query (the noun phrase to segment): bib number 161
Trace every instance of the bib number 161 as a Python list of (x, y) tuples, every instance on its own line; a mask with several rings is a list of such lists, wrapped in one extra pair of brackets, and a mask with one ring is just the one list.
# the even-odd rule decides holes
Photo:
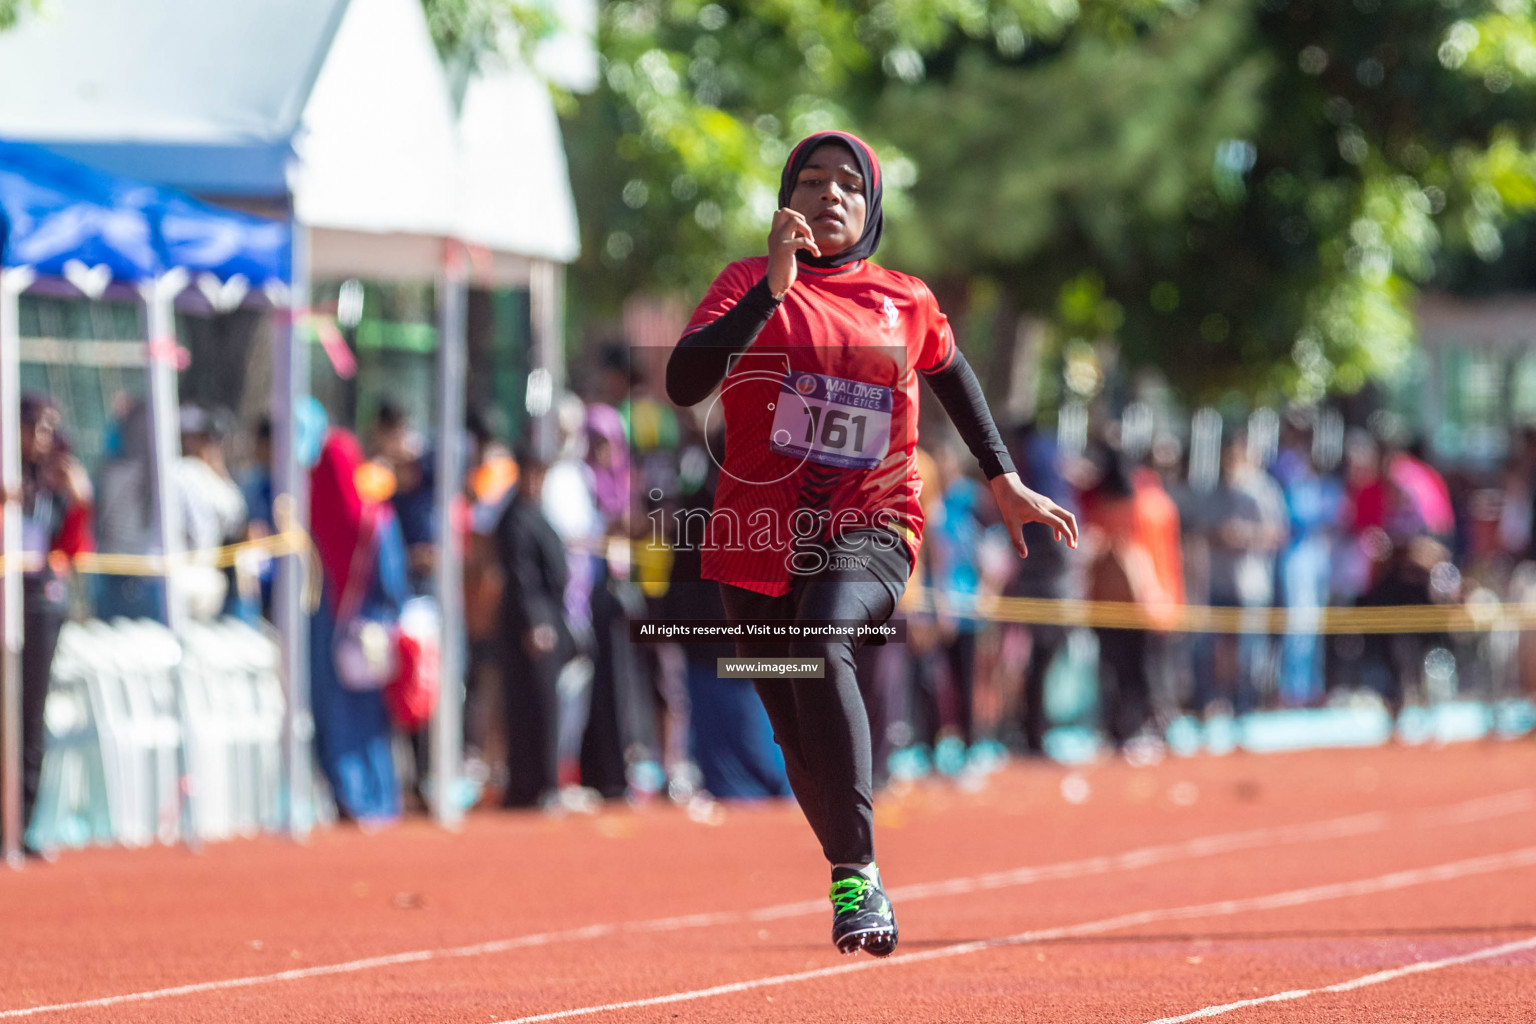
[(791, 371), (784, 379), (775, 407), (770, 448), (778, 453), (831, 466), (868, 469), (876, 467), (889, 451), (893, 394), (892, 388), (813, 373)]
[(829, 410), (823, 415), (823, 407), (819, 405), (807, 405), (803, 410), (807, 419), (804, 443), (809, 446), (818, 443), (815, 436), (820, 425), (820, 447), (829, 450), (842, 450), (848, 448), (849, 435), (852, 430), (852, 450), (856, 452), (862, 451), (864, 447), (868, 413), (850, 413), (838, 410)]

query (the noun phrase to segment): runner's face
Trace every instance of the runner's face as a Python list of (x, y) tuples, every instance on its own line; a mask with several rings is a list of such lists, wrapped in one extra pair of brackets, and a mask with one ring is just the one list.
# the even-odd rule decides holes
[(801, 214), (809, 224), (822, 257), (834, 256), (854, 245), (863, 234), (867, 216), (866, 184), (851, 151), (841, 143), (827, 141), (816, 148), (800, 171), (788, 206)]

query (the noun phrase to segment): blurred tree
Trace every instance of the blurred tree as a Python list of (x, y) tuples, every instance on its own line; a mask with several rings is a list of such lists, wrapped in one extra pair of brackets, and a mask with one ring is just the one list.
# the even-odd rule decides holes
[[(456, 103), (461, 101), (468, 81), (486, 61), (502, 57), (514, 57), (529, 63), (533, 47), (552, 32), (558, 23), (550, 4), (534, 0), (421, 0), (435, 46), (449, 75)], [(16, 0), (0, 0), (1, 4)]]
[(13, 27), (16, 23), (24, 10), (36, 9), (40, 6), (41, 0), (0, 0), (0, 31)]
[(776, 200), (777, 175), (793, 141), (814, 131), (837, 126), (861, 132), (881, 152), (886, 173), (886, 210), (897, 219), (909, 220), (902, 192), (916, 179), (916, 169), (878, 114), (878, 101), (890, 84), (924, 80), (928, 59), (968, 42), (1003, 54), (1022, 55), (1034, 42), (1059, 40), (1076, 25), (1107, 33), (1133, 34), (1188, 0), (888, 0), (847, 3), (830, 0), (775, 0), (765, 3), (706, 3), (699, 0), (636, 0), (603, 5), (598, 29), (604, 76), (597, 92), (581, 99), (567, 126), (567, 148), (583, 226), (584, 252), (576, 280), (584, 300), (606, 310), (633, 291), (680, 288), (697, 295), (727, 259), (759, 250)]
[(1113, 333), (1131, 364), (1157, 364), (1186, 395), (1207, 397), (1232, 388), (1271, 399), (1352, 390), (1399, 367), (1413, 340), (1412, 303), (1420, 283), (1450, 283), (1461, 252), (1486, 262), (1499, 258), (1503, 225), (1536, 205), (1536, 166), (1531, 154), (1536, 112), (1516, 85), (1536, 71), (1529, 7), (1524, 2), (1251, 0), (1213, 0), (1130, 41), (1077, 36), (1048, 60), (1014, 70), (966, 53), (942, 90), (887, 94), (890, 123), (942, 135), (951, 148), (919, 157), (922, 174), (913, 198), (925, 213), (926, 245), (944, 263), (995, 275), (1030, 308), (1052, 310), (1061, 341), (1092, 340), (1107, 316), (1101, 309), (1085, 323), (1066, 299), (1093, 282), (1097, 305), (1112, 309)]
[(1047, 319), (1056, 357), (1113, 337), (1127, 365), (1159, 365), (1190, 398), (1236, 389), (1269, 398), (1352, 390), (1399, 367), (1413, 340), (1412, 304), (1419, 286), (1462, 282), (1503, 254), (1505, 233), (1536, 206), (1536, 23), (1529, 0), (888, 0), (775, 0), (755, 4), (633, 0), (603, 6), (599, 34), (604, 80), (567, 121), (567, 142), (585, 244), (575, 283), (584, 308), (600, 316), (631, 291), (682, 289), (695, 296), (727, 259), (759, 251), (787, 146), (806, 133), (835, 125), (863, 133), (884, 156), (891, 230), (885, 260), (928, 276), (973, 343), (1001, 342), (993, 366), (1005, 368), (1020, 313)]

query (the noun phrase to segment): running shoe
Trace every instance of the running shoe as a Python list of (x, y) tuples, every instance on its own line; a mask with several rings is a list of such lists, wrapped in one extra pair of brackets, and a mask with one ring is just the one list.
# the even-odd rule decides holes
[(897, 925), (892, 907), (879, 882), (854, 869), (834, 867), (830, 897), (834, 910), (832, 938), (839, 951), (845, 954), (852, 954), (862, 949), (877, 957), (889, 956), (895, 950), (898, 939)]

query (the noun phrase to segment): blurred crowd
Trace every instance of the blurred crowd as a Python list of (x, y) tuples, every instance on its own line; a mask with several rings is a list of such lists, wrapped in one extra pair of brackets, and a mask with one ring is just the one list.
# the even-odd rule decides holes
[[(1530, 642), (1509, 632), (1461, 634), (1321, 634), (1317, 629), (1323, 607), (1394, 607), (1530, 601), (1536, 562), (1531, 520), (1536, 489), (1536, 432), (1512, 437), (1510, 458), (1498, 469), (1439, 471), (1393, 415), (1380, 412), (1328, 445), (1314, 410), (1292, 410), (1266, 438), (1250, 435), (1245, 422), (1217, 428), (1206, 472), (1171, 432), (1132, 439), (1120, 421), (1108, 422), (1073, 453), (1060, 450), (1054, 434), (1026, 422), (1006, 433), (1024, 483), (1078, 512), (1085, 531), (1080, 551), (1065, 550), (1042, 528), (1029, 536), (1030, 558), (1012, 558), (981, 486), (964, 471), (963, 451), (949, 444), (922, 459), (930, 531), (922, 566), (929, 590), (908, 593), (913, 634), (904, 668), (894, 660), (883, 693), (907, 696), (907, 713), (887, 722), (893, 749), (909, 742), (939, 765), (945, 760), (933, 722), (948, 693), (945, 720), (958, 742), (947, 759), (952, 766), (976, 761), (978, 735), (1026, 754), (1045, 753), (1047, 724), (1069, 720), (1097, 727), (1106, 742), (1132, 759), (1158, 755), (1169, 723), (1185, 715), (1207, 720), (1272, 709), (1375, 703), (1396, 717), (1406, 703), (1433, 703), (1461, 696), (1491, 701), (1536, 689)], [(1079, 628), (978, 621), (972, 611), (980, 595), (1025, 598), (1075, 598), (1140, 605), (1144, 628)], [(1237, 628), (1202, 634), (1178, 628), (1186, 605), (1238, 610)], [(1282, 632), (1266, 628), (1273, 608), (1285, 609)], [(990, 726), (978, 733), (983, 708)]]
[[(1054, 429), (1022, 422), (1004, 430), (1024, 482), (1079, 514), (1084, 542), (1076, 552), (1027, 527), (1028, 560), (1016, 558), (968, 453), (941, 432), (917, 456), (928, 535), (902, 610), (908, 643), (863, 648), (859, 671), (873, 725), (878, 773), (974, 775), (1006, 754), (1047, 755), (1053, 725), (1088, 726), (1129, 757), (1156, 756), (1169, 723), (1186, 714), (1204, 718), (1372, 700), (1391, 710), (1465, 695), (1489, 701), (1534, 688), (1536, 645), (1513, 635), (1323, 635), (1314, 630), (1322, 608), (1532, 601), (1536, 589), (1536, 430), (1517, 433), (1502, 467), (1440, 470), (1388, 415), (1322, 443), (1313, 412), (1284, 415), (1266, 439), (1229, 425), (1204, 469), (1172, 432), (1133, 437), (1115, 421), (1065, 452)], [(456, 798), (519, 807), (588, 808), (605, 799), (788, 796), (782, 761), (750, 682), (717, 679), (714, 659), (735, 653), (726, 645), (632, 642), (628, 623), (638, 618), (721, 619), (717, 585), (700, 580), (698, 551), (676, 543), (673, 527), (709, 510), (718, 467), (701, 425), (663, 401), (627, 346), (610, 345), (578, 377), (590, 386), (555, 401), (553, 443), (510, 445), (488, 416), (472, 412), (465, 425), (466, 465), (451, 513), (464, 553), (465, 772)], [(311, 621), (311, 693), (318, 756), (343, 817), (385, 822), (420, 804), (427, 778), (437, 536), (434, 450), (405, 407), (385, 399), (359, 436), (328, 422), (316, 406), (299, 416), (299, 446), (310, 470), (312, 535), (323, 587)], [(72, 558), (81, 553), (157, 555), (160, 530), (149, 411), (141, 398), (119, 400), (94, 480), (72, 454), (67, 425), (46, 397), (26, 395), (22, 408), (26, 552), (25, 761), (29, 805), (41, 763), (42, 707), (57, 629), (69, 614), (165, 618), (165, 579), (154, 573), (97, 573), (70, 586)], [(270, 536), (284, 526), (273, 502), (270, 422), (241, 426), (227, 411), (181, 407), (181, 455), (169, 484), (189, 561), (175, 573), (189, 617), (271, 618), (272, 558), (250, 549), (220, 560), (220, 547)], [(990, 614), (988, 597), (1133, 602), (1147, 612), (1140, 629), (1036, 625)], [(1187, 604), (1254, 611), (1256, 625), (1282, 606), (1290, 628), (1198, 634), (1175, 628)]]

